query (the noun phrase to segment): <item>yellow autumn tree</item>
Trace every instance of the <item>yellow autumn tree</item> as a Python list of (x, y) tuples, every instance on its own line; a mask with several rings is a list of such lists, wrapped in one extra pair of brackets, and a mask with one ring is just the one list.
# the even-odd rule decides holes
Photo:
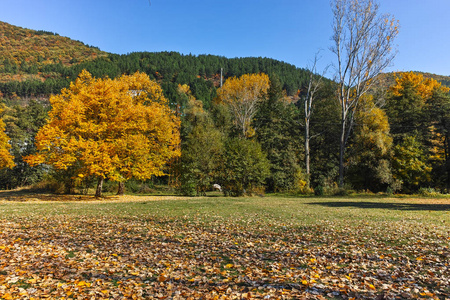
[[(406, 72), (396, 73), (395, 84), (390, 87), (391, 95), (386, 108), (390, 121), (395, 125), (391, 131), (394, 141), (393, 173), (395, 177), (403, 182), (403, 189), (410, 192), (417, 191), (422, 184), (436, 183), (441, 180), (438, 175), (446, 164), (447, 156), (447, 136), (448, 96), (449, 88), (432, 78), (427, 78), (422, 73)], [(432, 175), (437, 177), (432, 179)]]
[(425, 100), (429, 99), (433, 94), (436, 89), (445, 92), (449, 92), (450, 89), (439, 82), (432, 78), (425, 78), (422, 74), (418, 73), (410, 72), (400, 72), (395, 74), (395, 84), (390, 88), (395, 97), (403, 95), (406, 88), (409, 87), (413, 88), (420, 97)]
[[(0, 169), (5, 168), (12, 168), (16, 165), (15, 164), (13, 160), (13, 156), (10, 154), (9, 149), (12, 147), (9, 143), (9, 139), (5, 132), (5, 124), (1, 118), (0, 119)], [(2, 111), (3, 111), (0, 107), (0, 115)]]
[(386, 113), (379, 107), (375, 103), (373, 96), (366, 94), (361, 97), (358, 109), (355, 113), (355, 120), (357, 125), (354, 130), (354, 135), (350, 149), (348, 177), (355, 188), (360, 189), (368, 189), (374, 192), (382, 191), (389, 187), (394, 188), (399, 187), (394, 180), (391, 170), (390, 162), (393, 140), (390, 134), (390, 127)]
[(229, 107), (234, 119), (235, 124), (241, 132), (243, 137), (250, 137), (254, 135), (254, 130), (251, 126), (251, 122), (257, 111), (257, 107), (262, 98), (261, 96), (269, 90), (270, 82), (269, 78), (266, 74), (260, 73), (262, 74), (245, 74), (238, 78), (234, 77), (227, 79), (221, 88), (218, 89), (217, 94), (219, 103), (223, 103)]
[(133, 177), (142, 180), (147, 179), (154, 175), (163, 175), (163, 168), (169, 160), (180, 155), (179, 145), (180, 141), (179, 131), (180, 121), (171, 110), (159, 84), (150, 80), (147, 75), (139, 72), (132, 75), (124, 75), (116, 79), (97, 79), (84, 69), (68, 89), (63, 89), (60, 95), (55, 95), (50, 98), (52, 109), (49, 114), (49, 121), (36, 135), (37, 154), (24, 158), (31, 165), (45, 163), (64, 170), (70, 167), (75, 167), (79, 177), (94, 176), (98, 179), (96, 196), (101, 196), (102, 183), (106, 178), (116, 181), (123, 182)]

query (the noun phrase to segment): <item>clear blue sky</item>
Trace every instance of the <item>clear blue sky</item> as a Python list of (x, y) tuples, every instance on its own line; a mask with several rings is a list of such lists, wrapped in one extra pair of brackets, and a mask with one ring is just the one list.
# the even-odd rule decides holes
[[(306, 67), (319, 49), (323, 49), (320, 68), (334, 61), (334, 56), (329, 52), (332, 18), (329, 0), (149, 0), (127, 0), (0, 0), (0, 20), (14, 25), (32, 29), (52, 31), (97, 47), (104, 51), (121, 54), (139, 51), (175, 51), (187, 54), (211, 54), (229, 57), (239, 57), (258, 56), (272, 58), (290, 63), (300, 67)], [(386, 71), (421, 71), (450, 76), (450, 0), (380, 0), (380, 12), (392, 14), (400, 23), (400, 32), (396, 41), (398, 52), (393, 65)]]

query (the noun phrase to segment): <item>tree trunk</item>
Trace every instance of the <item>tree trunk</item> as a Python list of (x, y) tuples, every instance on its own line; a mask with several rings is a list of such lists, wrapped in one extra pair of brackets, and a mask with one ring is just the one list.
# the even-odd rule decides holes
[(74, 192), (74, 184), (72, 179), (71, 179), (67, 181), (66, 181), (64, 185), (64, 193), (67, 194), (73, 194)]
[(309, 181), (310, 173), (310, 148), (309, 143), (310, 145), (309, 126), (309, 121), (310, 120), (306, 119), (305, 126), (305, 161), (307, 180), (307, 186), (309, 189), (310, 185), (310, 179)]
[(103, 177), (99, 177), (96, 190), (95, 197), (102, 197), (102, 188), (104, 180), (104, 178)]
[(124, 195), (125, 185), (124, 187), (124, 182), (119, 182), (118, 186), (118, 190), (117, 195), (122, 196)]
[(344, 119), (340, 122), (342, 122), (341, 132), (340, 141), (339, 161), (339, 179), (338, 184), (340, 188), (344, 188), (344, 161), (345, 147), (346, 139), (345, 141), (346, 130), (346, 126), (345, 119)]
[(444, 146), (445, 151), (444, 156), (445, 154), (445, 162), (447, 177), (447, 184), (446, 182), (447, 193), (449, 193), (450, 191), (450, 150), (449, 133), (447, 133), (445, 138), (444, 141), (445, 148)]

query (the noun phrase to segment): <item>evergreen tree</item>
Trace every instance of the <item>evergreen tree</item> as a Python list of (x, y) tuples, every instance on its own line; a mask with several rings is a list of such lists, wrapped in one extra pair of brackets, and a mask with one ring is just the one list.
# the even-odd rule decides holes
[(35, 135), (41, 126), (45, 125), (48, 109), (49, 108), (36, 101), (31, 101), (26, 107), (16, 106), (12, 108), (8, 108), (5, 112), (5, 118), (6, 128), (10, 136), (11, 152), (14, 157), (15, 166), (11, 169), (4, 169), (0, 171), (0, 189), (11, 189), (32, 184), (38, 182), (47, 171), (45, 167), (40, 166), (36, 167), (32, 167), (23, 161), (22, 157), (36, 152), (35, 141)]
[(219, 183), (222, 187), (226, 195), (239, 196), (246, 194), (259, 193), (263, 189), (264, 183), (270, 172), (270, 164), (261, 148), (260, 144), (253, 140), (238, 138), (231, 138), (226, 141), (224, 159), (222, 164), (221, 174)]
[[(434, 79), (424, 78), (422, 74), (408, 72), (399, 74), (395, 79), (395, 84), (390, 87), (390, 93), (387, 101), (386, 110), (391, 126), (391, 130), (394, 141), (395, 154), (393, 160), (394, 173), (398, 179), (403, 181), (405, 191), (414, 192), (424, 185), (442, 189), (446, 187), (445, 181), (449, 181), (445, 164), (447, 147), (446, 143), (447, 127), (449, 108), (448, 88), (443, 86)], [(430, 179), (433, 174), (433, 180)]]
[(393, 170), (394, 178), (402, 182), (403, 190), (407, 192), (416, 192), (423, 184), (427, 184), (430, 180), (430, 173), (432, 169), (427, 163), (427, 158), (424, 154), (424, 151), (422, 145), (415, 136), (406, 136), (401, 142), (394, 147)]
[(432, 173), (432, 181), (437, 188), (450, 192), (450, 97), (449, 93), (441, 89), (435, 89), (429, 101), (429, 107), (428, 112), (429, 120), (428, 122), (431, 126), (432, 141), (430, 146), (431, 152), (430, 159), (433, 170)]
[[(334, 93), (335, 87), (334, 83), (330, 82), (324, 82), (324, 86), (318, 91), (317, 99), (311, 119), (311, 127), (310, 138), (311, 136), (310, 150), (313, 155), (311, 155), (311, 170), (310, 181), (312, 187), (331, 187), (337, 181), (338, 171), (339, 144), (340, 118), (339, 106), (337, 105)], [(303, 107), (300, 107), (301, 115), (304, 115)]]
[(270, 87), (266, 96), (261, 103), (253, 124), (256, 131), (256, 136), (270, 163), (270, 174), (266, 181), (267, 191), (291, 191), (297, 189), (305, 184), (304, 177), (300, 165), (300, 161), (302, 152), (302, 137), (299, 124), (299, 114), (295, 106), (288, 103), (278, 78), (274, 75), (270, 81)]
[(202, 108), (202, 102), (191, 96), (182, 122), (182, 142), (181, 147), (182, 151), (181, 160), (181, 193), (188, 195), (202, 195), (213, 186), (214, 180), (218, 177), (219, 167), (223, 150), (223, 135), (215, 127), (208, 113)]

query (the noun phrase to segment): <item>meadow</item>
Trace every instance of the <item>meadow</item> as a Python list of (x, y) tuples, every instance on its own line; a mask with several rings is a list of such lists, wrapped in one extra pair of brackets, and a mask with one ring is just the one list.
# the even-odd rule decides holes
[(98, 200), (89, 196), (64, 196), (0, 191), (0, 297), (4, 299), (229, 299), (448, 299), (450, 295), (450, 202), (449, 198), (427, 199), (423, 198), (343, 197), (295, 197), (280, 195), (257, 197), (227, 198), (216, 194), (205, 197), (145, 196), (111, 196)]

